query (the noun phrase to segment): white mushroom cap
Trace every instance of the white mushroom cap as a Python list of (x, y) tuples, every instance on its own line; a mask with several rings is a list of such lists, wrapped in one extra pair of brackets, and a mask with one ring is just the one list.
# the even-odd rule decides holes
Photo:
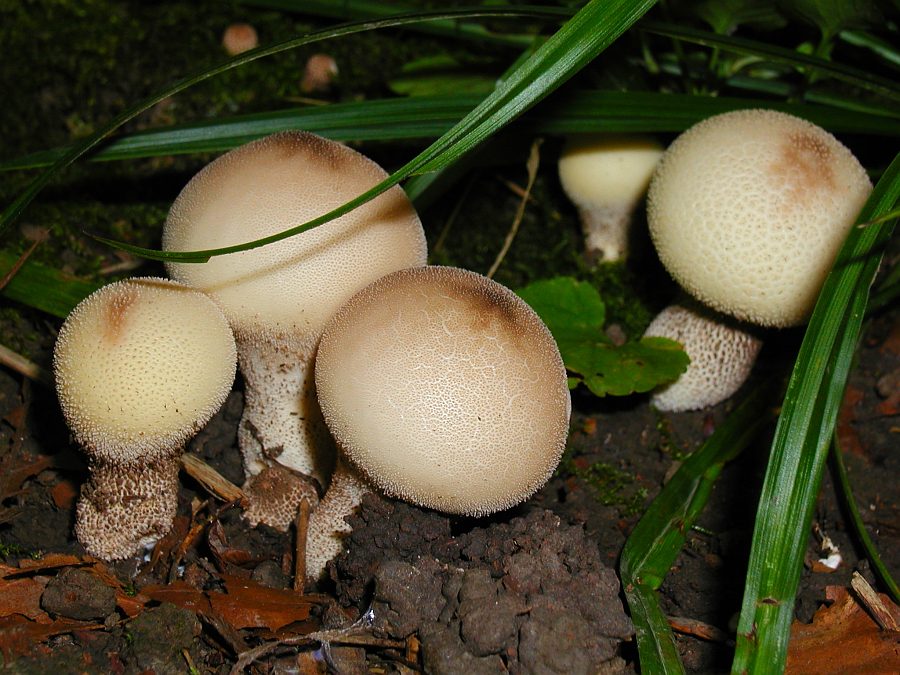
[(145, 461), (175, 453), (217, 411), (229, 393), (236, 370), (236, 351), (233, 336), (222, 312), (207, 296), (175, 282), (156, 278), (136, 278), (109, 284), (87, 297), (72, 311), (60, 330), (54, 353), (54, 369), (61, 408), (77, 440), (94, 459), (123, 464)]
[(665, 337), (681, 343), (691, 360), (688, 368), (676, 381), (657, 390), (652, 397), (652, 404), (661, 411), (680, 412), (713, 406), (733, 395), (748, 377), (762, 344), (760, 340), (725, 317), (717, 316), (710, 310), (693, 306), (669, 305), (653, 320), (645, 332), (645, 337)]
[[(395, 187), (370, 202), (333, 221), (296, 236), (253, 250), (216, 257), (204, 264), (170, 263), (166, 265), (172, 277), (210, 294), (223, 309), (239, 339), (263, 339), (274, 336), (313, 350), (325, 321), (356, 291), (383, 275), (401, 268), (425, 264), (426, 244), (420, 220), (401, 188)], [(388, 176), (376, 163), (344, 145), (304, 132), (283, 132), (246, 144), (213, 161), (192, 178), (172, 206), (163, 231), (164, 250), (198, 250), (234, 245), (275, 234), (326, 213), (371, 188)]]
[(561, 184), (569, 199), (578, 207), (585, 235), (586, 246), (589, 253), (600, 253), (605, 261), (619, 260), (627, 253), (629, 226), (634, 210), (646, 192), (654, 169), (663, 151), (662, 146), (652, 137), (603, 134), (576, 137), (568, 141), (560, 157), (558, 167)]
[(828, 270), (872, 187), (864, 169), (848, 150), (829, 133), (805, 120), (771, 110), (741, 110), (715, 116), (699, 123), (678, 137), (665, 153), (651, 182), (648, 198), (648, 222), (659, 256), (670, 273), (689, 293), (715, 309), (747, 321), (768, 326), (797, 325), (807, 320)]
[(531, 308), (507, 288), (475, 273), (447, 267), (425, 267), (395, 272), (373, 283), (346, 303), (326, 326), (316, 359), (316, 384), (324, 416), (340, 447), (374, 484), (388, 494), (428, 507), (452, 513), (481, 515), (504, 509), (524, 500), (542, 486), (557, 465), (566, 442), (570, 405), (565, 368), (552, 336)]

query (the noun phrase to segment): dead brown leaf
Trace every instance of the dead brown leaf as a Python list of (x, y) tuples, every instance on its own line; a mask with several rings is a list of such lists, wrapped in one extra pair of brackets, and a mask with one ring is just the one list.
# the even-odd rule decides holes
[(64, 619), (60, 619), (46, 623), (39, 623), (19, 615), (0, 617), (0, 652), (3, 656), (7, 660), (30, 653), (34, 647), (50, 637), (78, 630), (92, 630), (104, 628), (102, 624)]
[(41, 609), (40, 602), (41, 596), (46, 586), (46, 578), (25, 577), (27, 578), (0, 579), (0, 617), (8, 617), (19, 615), (40, 623), (50, 623), (52, 619)]
[[(831, 604), (820, 608), (816, 613), (811, 624), (795, 622), (792, 627), (786, 669), (787, 675), (843, 675), (850, 673), (857, 675), (891, 675), (900, 672), (900, 633), (881, 630), (871, 617), (854, 599), (844, 587), (828, 586), (825, 594)], [(879, 595), (896, 617), (900, 619), (900, 609), (885, 596)]]

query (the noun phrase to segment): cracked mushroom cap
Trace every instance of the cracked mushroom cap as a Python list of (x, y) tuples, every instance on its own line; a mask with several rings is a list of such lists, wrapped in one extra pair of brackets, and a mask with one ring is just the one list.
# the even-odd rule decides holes
[(669, 338), (682, 344), (690, 359), (689, 367), (677, 380), (657, 390), (652, 397), (652, 402), (660, 411), (677, 412), (700, 409), (715, 405), (733, 395), (748, 377), (762, 344), (759, 339), (723, 317), (716, 317), (712, 311), (702, 307), (676, 305), (667, 306), (649, 325), (644, 335)]
[(316, 385), (325, 420), (342, 449), (373, 484), (390, 495), (445, 512), (482, 516), (520, 503), (543, 485), (557, 465), (567, 438), (570, 402), (564, 365), (551, 334), (531, 308), (508, 289), (480, 275), (455, 268), (427, 267), (398, 271), (379, 280), (352, 297), (326, 325), (316, 359)]
[[(425, 263), (426, 243), (420, 220), (401, 187), (396, 187), (337, 219), (296, 236), (252, 250), (215, 257), (205, 264), (167, 263), (171, 277), (209, 294), (223, 309), (238, 337), (256, 336), (259, 340), (286, 335), (313, 348), (324, 323), (352, 294), (380, 276), (396, 270)], [(239, 147), (213, 161), (192, 178), (173, 203), (163, 231), (164, 250), (197, 250), (229, 246), (272, 235), (321, 215), (360, 195), (388, 176), (375, 162), (346, 146), (306, 132), (294, 131), (275, 134)]]
[(93, 458), (120, 464), (139, 462), (168, 455), (181, 446), (220, 408), (231, 388), (236, 368), (235, 341), (222, 311), (205, 295), (170, 280), (146, 277), (112, 283), (91, 294), (74, 309), (61, 328), (54, 351), (54, 367), (57, 389), (63, 413), (77, 440)]
[(802, 119), (771, 110), (741, 110), (714, 116), (692, 127), (676, 139), (663, 156), (651, 182), (648, 198), (648, 221), (652, 238), (663, 264), (684, 289), (709, 306), (740, 319), (767, 326), (791, 326), (806, 322), (823, 282), (842, 243), (872, 188), (865, 171), (849, 150), (826, 131)]

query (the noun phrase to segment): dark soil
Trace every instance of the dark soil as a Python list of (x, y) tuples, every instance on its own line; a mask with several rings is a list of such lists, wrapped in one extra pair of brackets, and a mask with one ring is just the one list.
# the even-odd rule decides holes
[[(39, 604), (48, 616), (77, 624), (30, 643), (4, 644), (6, 668), (13, 672), (188, 672), (188, 658), (198, 672), (229, 672), (243, 652), (270, 645), (246, 672), (296, 672), (328, 663), (344, 672), (409, 672), (418, 668), (430, 673), (632, 673), (637, 655), (616, 572), (617, 557), (643, 506), (655, 496), (674, 465), (703, 441), (727, 413), (729, 403), (707, 412), (665, 416), (652, 411), (644, 397), (602, 401), (577, 393), (569, 449), (558, 473), (530, 502), (485, 520), (454, 518), (372, 495), (353, 519), (347, 550), (330, 568), (307, 622), (285, 629), (231, 628), (174, 595), (148, 602), (131, 615), (121, 599), (122, 588), (138, 598), (170, 582), (208, 594), (225, 592), (236, 577), (262, 588), (290, 589), (294, 546), (293, 535), (247, 526), (236, 507), (219, 504), (183, 473), (179, 521), (152, 557), (93, 568), (71, 533), (75, 492), (87, 475), (81, 456), (69, 441), (51, 390), (0, 372), (4, 476), (20, 476), (17, 488), (6, 484), (0, 529), (6, 566), (31, 568), (44, 585)], [(717, 641), (678, 634), (682, 656), (690, 672), (723, 672), (729, 668), (758, 491), (762, 481), (768, 438), (764, 437), (725, 470), (701, 519), (660, 590), (664, 611), (682, 626), (713, 626)], [(841, 436), (856, 496), (869, 530), (889, 568), (898, 569), (897, 390), (892, 383), (900, 371), (900, 322), (897, 312), (874, 318), (868, 325), (841, 418)], [(851, 532), (829, 472), (815, 513), (816, 530), (832, 538), (844, 560), (833, 574), (818, 565), (820, 540), (811, 534), (795, 617), (807, 622), (824, 599), (825, 585), (846, 585), (853, 569), (874, 580)], [(234, 439), (243, 399), (236, 391), (213, 421), (192, 442), (190, 448), (235, 484), (244, 480)], [(344, 636), (324, 651), (296, 642), (317, 626)], [(762, 370), (781, 362), (777, 348), (763, 354)], [(61, 563), (41, 565), (55, 554), (71, 554)], [(5, 621), (10, 621), (10, 607), (0, 599)]]

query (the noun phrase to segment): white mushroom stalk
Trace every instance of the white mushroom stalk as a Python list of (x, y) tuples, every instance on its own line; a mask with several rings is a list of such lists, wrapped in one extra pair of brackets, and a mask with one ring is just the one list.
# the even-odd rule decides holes
[[(171, 276), (207, 293), (222, 307), (231, 324), (238, 343), (240, 367), (245, 380), (245, 412), (239, 428), (239, 442), (249, 477), (260, 472), (273, 460), (324, 483), (334, 463), (334, 449), (317, 404), (313, 384), (313, 359), (323, 325), (339, 306), (362, 287), (389, 272), (426, 263), (426, 245), (421, 223), (403, 191), (397, 186), (350, 213), (307, 232), (260, 248), (213, 258), (207, 264), (169, 263)], [(228, 246), (271, 235), (320, 216), (368, 190), (388, 175), (374, 162), (344, 145), (304, 132), (285, 132), (256, 141), (229, 152), (204, 168), (189, 182), (172, 206), (163, 234), (164, 250), (195, 250)]]
[(645, 331), (645, 337), (664, 337), (680, 342), (691, 360), (687, 370), (674, 382), (656, 390), (651, 401), (656, 408), (665, 412), (680, 412), (714, 406), (732, 396), (749, 376), (762, 344), (761, 340), (735, 321), (692, 303), (670, 305), (657, 315)]
[(590, 259), (611, 262), (627, 258), (633, 214), (646, 193), (654, 169), (664, 149), (654, 138), (605, 134), (572, 138), (566, 145), (561, 154), (558, 167), (561, 184), (568, 197), (578, 208), (585, 239), (586, 253)]
[[(750, 324), (769, 327), (785, 327), (803, 324), (811, 313), (829, 268), (872, 188), (866, 172), (850, 151), (828, 132), (800, 118), (770, 110), (741, 110), (714, 116), (691, 127), (669, 146), (654, 173), (648, 193), (648, 226), (661, 261), (678, 283), (690, 294), (711, 308)], [(723, 328), (718, 337), (732, 346), (722, 348), (722, 358), (747, 357), (751, 350), (748, 340)], [(720, 364), (719, 371), (735, 374), (750, 369), (741, 364)], [(695, 386), (676, 382), (663, 397), (670, 400), (674, 392)], [(698, 326), (699, 319), (680, 316), (680, 324)], [(704, 373), (715, 367), (707, 360)], [(692, 376), (693, 363), (684, 377)]]
[(175, 282), (154, 278), (138, 278), (109, 284), (89, 296), (76, 307), (63, 324), (54, 351), (54, 370), (61, 408), (73, 434), (89, 458), (90, 475), (77, 506), (75, 534), (90, 554), (106, 560), (125, 558), (156, 541), (170, 529), (177, 506), (178, 459), (186, 442), (212, 417), (228, 396), (236, 372), (236, 347), (227, 321), (219, 308), (207, 296)]
[[(532, 309), (510, 290), (480, 275), (455, 268), (423, 267), (389, 274), (356, 294), (326, 325), (316, 361), (316, 384), (324, 416), (342, 451), (369, 483), (388, 495), (448, 513), (481, 516), (510, 507), (528, 498), (545, 483), (558, 463), (566, 442), (571, 407), (565, 369), (553, 337)], [(339, 547), (343, 518), (353, 511), (366, 487), (359, 477), (335, 475), (338, 497), (332, 498), (331, 489), (312, 517), (307, 546), (309, 575), (316, 578)]]

